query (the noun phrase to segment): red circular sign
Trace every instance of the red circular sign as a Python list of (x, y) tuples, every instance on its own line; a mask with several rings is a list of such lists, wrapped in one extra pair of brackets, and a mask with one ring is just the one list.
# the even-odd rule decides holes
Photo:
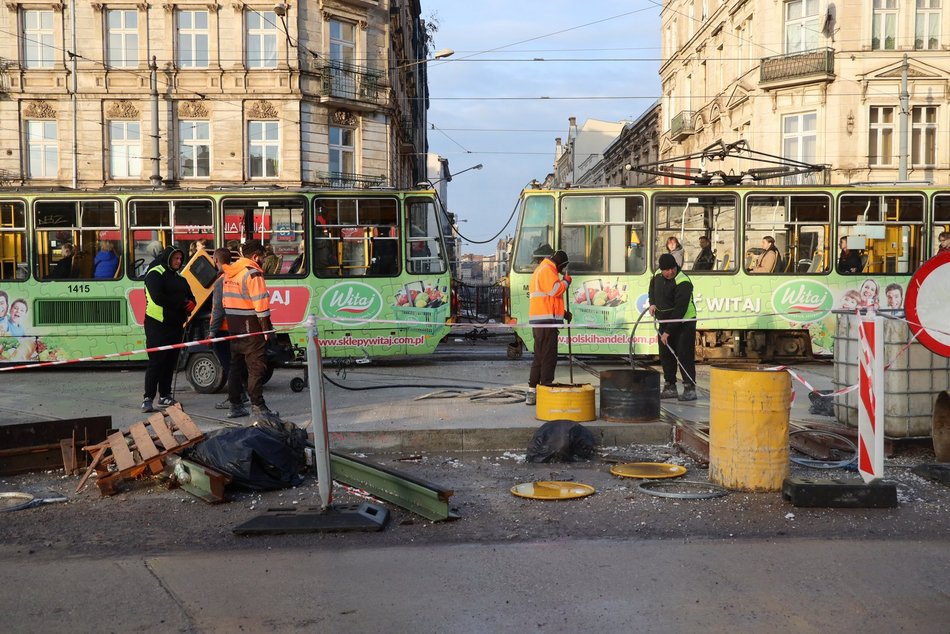
[(950, 250), (936, 255), (926, 262), (916, 271), (907, 287), (905, 302), (905, 311), (911, 330), (919, 341), (932, 352), (950, 358), (950, 320), (947, 316), (947, 308), (950, 303)]

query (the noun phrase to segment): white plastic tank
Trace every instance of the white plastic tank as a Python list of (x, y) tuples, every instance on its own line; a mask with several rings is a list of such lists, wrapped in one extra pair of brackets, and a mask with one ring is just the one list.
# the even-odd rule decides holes
[[(884, 319), (884, 350), (885, 364), (892, 364), (884, 372), (884, 436), (895, 438), (930, 437), (935, 400), (940, 393), (950, 388), (950, 359), (933, 353), (917, 341), (909, 344), (912, 334), (905, 322), (893, 319)], [(858, 384), (860, 345), (858, 334), (858, 324), (861, 318), (852, 312), (835, 311), (837, 319), (834, 341), (834, 385), (836, 389)], [(856, 390), (835, 399), (836, 418), (839, 422), (852, 427), (858, 427), (858, 406), (859, 392)], [(903, 318), (902, 311), (893, 313)]]

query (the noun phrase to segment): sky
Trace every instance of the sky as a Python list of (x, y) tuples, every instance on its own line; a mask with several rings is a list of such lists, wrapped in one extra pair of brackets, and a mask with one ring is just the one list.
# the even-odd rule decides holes
[[(453, 49), (454, 56), (428, 63), (430, 99), (428, 114), (429, 151), (449, 159), (449, 172), (459, 175), (448, 184), (447, 207), (458, 216), (463, 253), (493, 254), (498, 239), (514, 235), (516, 216), (507, 226), (522, 189), (533, 179), (542, 180), (553, 170), (555, 137), (567, 138), (568, 118), (575, 115), (579, 128), (586, 119), (634, 121), (660, 97), (660, 0), (599, 0), (589, 3), (565, 0), (422, 0), (422, 18), (437, 24), (432, 50)], [(480, 163), (484, 168), (458, 173)]]

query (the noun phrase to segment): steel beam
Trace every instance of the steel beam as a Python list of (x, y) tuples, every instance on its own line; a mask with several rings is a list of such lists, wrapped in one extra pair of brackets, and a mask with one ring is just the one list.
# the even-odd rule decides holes
[(362, 489), (374, 496), (397, 505), (432, 521), (442, 521), (459, 517), (449, 509), (448, 501), (454, 491), (437, 486), (403, 473), (346, 455), (331, 451), (330, 455), (332, 478), (348, 485)]

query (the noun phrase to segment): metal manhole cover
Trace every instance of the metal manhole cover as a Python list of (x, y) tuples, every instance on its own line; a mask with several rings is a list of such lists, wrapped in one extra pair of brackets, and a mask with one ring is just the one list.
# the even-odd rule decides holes
[(511, 492), (516, 496), (532, 499), (543, 500), (558, 500), (582, 498), (595, 493), (595, 489), (591, 485), (562, 481), (538, 481), (531, 483), (522, 483), (511, 488)]
[(610, 470), (610, 473), (621, 477), (651, 479), (675, 478), (683, 475), (688, 471), (684, 466), (667, 463), (643, 462), (635, 462), (614, 465)]
[(30, 506), (34, 500), (34, 496), (26, 493), (16, 492), (0, 492), (0, 512), (18, 510)]

